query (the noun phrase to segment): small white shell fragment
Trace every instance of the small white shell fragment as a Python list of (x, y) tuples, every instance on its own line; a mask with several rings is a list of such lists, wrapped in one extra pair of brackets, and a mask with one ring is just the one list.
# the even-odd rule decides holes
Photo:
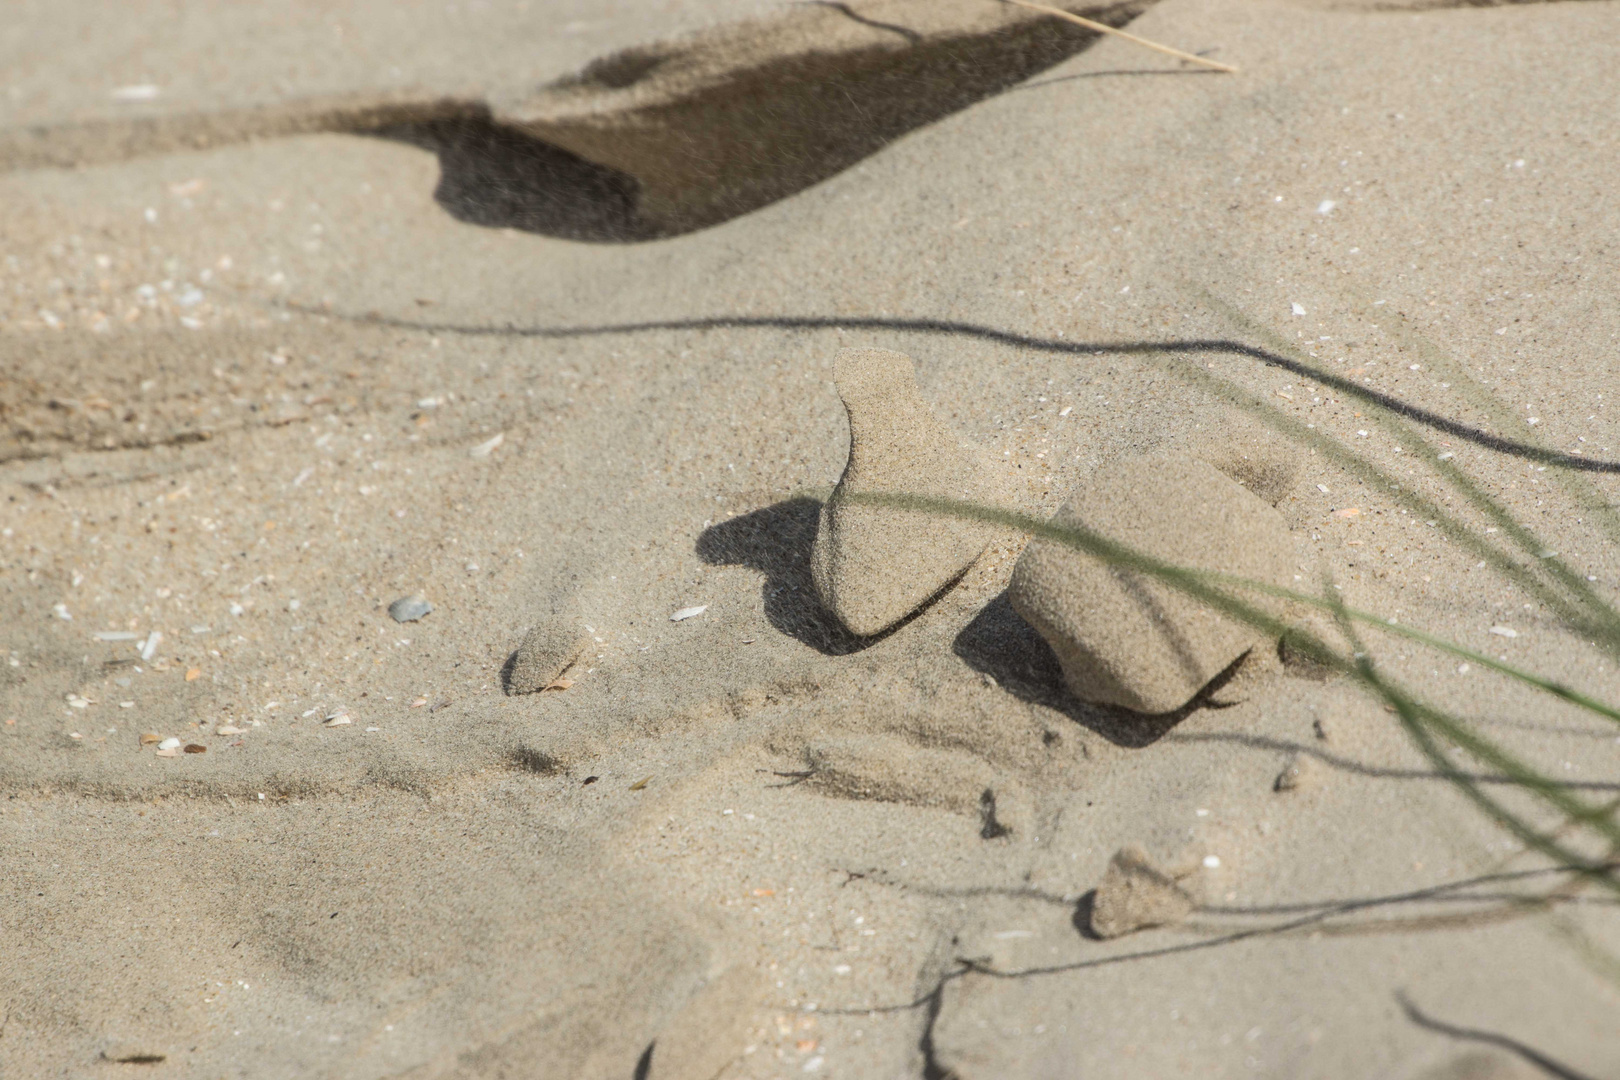
[(1291, 309), (1294, 316), (1304, 316), (1306, 313), (1306, 309), (1300, 304), (1296, 302), (1291, 304)]
[(344, 711), (338, 711), (327, 716), (323, 722), (323, 726), (332, 727), (351, 724), (352, 721), (349, 715)]
[(1212, 854), (1204, 857), (1202, 863), (1205, 868), (1214, 869), (1220, 867), (1221, 861), (1218, 856)]
[(156, 652), (158, 645), (162, 642), (163, 636), (159, 631), (152, 631), (142, 645), (140, 651), (140, 656), (143, 661), (151, 661)]
[(181, 752), (180, 747), (172, 747), (167, 749), (160, 749), (156, 752), (156, 756), (166, 758), (176, 758), (180, 756)]
[(67, 621), (71, 621), (73, 617), (69, 612), (65, 603), (57, 603), (52, 607), (53, 614), (60, 619)]
[(162, 740), (158, 745), (159, 751), (178, 749), (181, 745), (181, 740), (176, 737), (169, 737)]
[(1322, 200), (1317, 207), (1317, 213), (1324, 215), (1331, 213), (1337, 204), (1334, 200)]
[(216, 728), (215, 735), (226, 736), (243, 734), (248, 730), (229, 724)]
[(708, 604), (679, 609), (670, 615), (670, 621), (674, 622), (678, 622), (693, 618), (703, 614), (707, 610)]
[(100, 631), (92, 635), (95, 640), (106, 642), (134, 641), (140, 637), (137, 633), (130, 631)]
[(468, 451), (470, 456), (476, 458), (487, 457), (504, 442), (504, 433), (497, 433), (495, 436), (473, 447)]
[(127, 103), (149, 101), (156, 99), (162, 93), (158, 86), (151, 84), (133, 84), (114, 89), (111, 94), (114, 101)]
[(90, 700), (78, 694), (68, 694), (66, 698), (67, 703), (70, 707), (78, 709), (85, 709), (91, 704)]
[(1491, 627), (1490, 632), (1491, 634), (1507, 638), (1516, 638), (1518, 635), (1516, 630), (1510, 627), (1503, 625), (1496, 625)]

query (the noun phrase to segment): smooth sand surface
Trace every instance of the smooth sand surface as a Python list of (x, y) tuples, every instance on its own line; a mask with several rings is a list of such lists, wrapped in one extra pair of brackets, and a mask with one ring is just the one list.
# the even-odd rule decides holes
[[(1161, 0), (1131, 30), (1242, 66), (1239, 76), (1200, 74), (1114, 39), (893, 141), (835, 176), (717, 226), (647, 243), (597, 243), (460, 221), (435, 200), (439, 159), (402, 141), (323, 133), (0, 175), (0, 724), (0, 1072), (9, 1077), (1415, 1077), (1620, 1074), (1613, 903), (1600, 887), (1547, 906), (1512, 902), (1566, 883), (1440, 779), (1388, 713), (1346, 681), (1271, 671), (1164, 729), (1066, 697), (1055, 659), (1003, 597), (1022, 539), (1002, 534), (953, 589), (880, 641), (853, 640), (816, 602), (809, 560), (821, 503), (849, 456), (833, 358), (846, 346), (904, 351), (935, 417), (1000, 462), (1002, 487), (1024, 512), (1046, 517), (1103, 461), (1206, 443), (1255, 403), (1302, 448), (1298, 480), (1276, 508), (1346, 600), (1615, 700), (1616, 666), (1409, 501), (1432, 498), (1492, 545), (1503, 535), (1438, 476), (1438, 454), (1463, 469), (1609, 598), (1620, 584), (1613, 472), (1545, 467), (1514, 445), (1620, 461), (1614, 87), (1620, 4), (1610, 0), (1396, 13), (1232, 0)], [(1594, 799), (1612, 797), (1620, 758), (1612, 725), (1393, 637), (1372, 639), (1382, 668)], [(1131, 844), (1199, 899), (1184, 923), (1103, 941), (1088, 935), (1090, 893)], [(502, 670), (531, 627), (575, 618), (591, 640), (568, 689), (507, 696)], [(387, 605), (418, 592), (435, 611), (397, 624)], [(79, 94), (42, 69), (28, 76), (52, 102)], [(1367, 393), (1422, 410), (1397, 423)], [(1305, 784), (1275, 783), (1303, 755)]]

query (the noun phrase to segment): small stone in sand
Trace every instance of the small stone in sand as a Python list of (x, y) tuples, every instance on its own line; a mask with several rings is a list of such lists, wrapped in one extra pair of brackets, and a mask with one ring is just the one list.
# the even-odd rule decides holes
[(1179, 923), (1193, 910), (1193, 900), (1178, 884), (1175, 878), (1153, 864), (1142, 848), (1132, 845), (1120, 849), (1113, 857), (1093, 898), (1090, 920), (1091, 930), (1100, 938), (1114, 938), (1145, 928)]
[(539, 692), (557, 684), (563, 674), (579, 657), (589, 644), (589, 637), (567, 621), (551, 621), (537, 626), (530, 630), (513, 656), (507, 693), (518, 694)]
[(388, 612), (391, 618), (400, 623), (418, 621), (434, 610), (433, 606), (420, 594), (411, 594), (395, 600), (389, 605)]
[(1320, 764), (1313, 756), (1302, 754), (1295, 754), (1287, 763), (1275, 779), (1274, 790), (1281, 793), (1304, 789), (1313, 786), (1319, 779)]
[(193, 743), (185, 745), (183, 749), (185, 754), (199, 754), (207, 752), (207, 746), (200, 744)]
[(893, 626), (966, 571), (988, 545), (995, 528), (971, 520), (913, 509), (861, 503), (860, 496), (893, 495), (1000, 504), (991, 465), (981, 452), (940, 423), (918, 389), (913, 362), (904, 354), (878, 349), (844, 349), (836, 357), (835, 382), (849, 419), (850, 445), (847, 466), (822, 511), (812, 554), (813, 579), (822, 603), (855, 635), (871, 636)]
[[(1220, 673), (1245, 655), (1256, 665), (1275, 658), (1277, 642), (1146, 573), (1120, 568), (1051, 540), (1038, 539), (1030, 543), (1017, 562), (1007, 596), (1013, 608), (1046, 639), (1059, 660), (1069, 689), (1079, 698), (1149, 714), (1164, 714), (1183, 706)], [(1292, 586), (1296, 558), (1286, 522), (1275, 509), (1203, 460), (1164, 454), (1134, 458), (1097, 470), (1054, 517), (1054, 524), (1080, 526), (1172, 566), (1216, 571), (1285, 588)], [(1268, 608), (1275, 605), (1251, 594), (1243, 599)]]
[(169, 737), (161, 740), (158, 744), (158, 750), (163, 751), (178, 749), (181, 745), (181, 741), (175, 737)]

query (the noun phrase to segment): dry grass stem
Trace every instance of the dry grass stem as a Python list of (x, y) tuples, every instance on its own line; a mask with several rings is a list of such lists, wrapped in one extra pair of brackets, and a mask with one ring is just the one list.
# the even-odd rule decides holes
[(1072, 22), (1097, 32), (1116, 36), (1145, 47), (1185, 61), (1228, 73), (1237, 73), (1239, 68), (1175, 49), (1058, 8), (1023, 0), (1005, 0), (1010, 3)]

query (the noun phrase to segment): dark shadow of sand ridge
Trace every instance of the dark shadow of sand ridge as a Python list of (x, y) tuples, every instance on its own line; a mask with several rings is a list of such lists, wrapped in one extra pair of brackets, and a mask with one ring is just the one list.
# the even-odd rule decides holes
[(1235, 677), (1247, 654), (1223, 670), (1183, 707), (1168, 713), (1149, 715), (1083, 701), (1068, 691), (1057, 656), (1040, 634), (1014, 611), (1005, 592), (985, 606), (955, 639), (952, 651), (973, 669), (994, 679), (1002, 688), (1023, 700), (1060, 711), (1078, 724), (1120, 746), (1137, 750), (1158, 741), (1194, 712), (1206, 708), (1221, 709), (1236, 703), (1218, 700), (1216, 694)]
[(949, 582), (905, 618), (877, 635), (861, 636), (852, 633), (820, 602), (811, 573), (811, 553), (819, 525), (821, 502), (809, 497), (795, 497), (739, 516), (704, 529), (697, 541), (696, 554), (709, 565), (744, 565), (765, 575), (762, 591), (763, 610), (772, 627), (826, 655), (841, 656), (859, 652), (891, 636), (918, 617), (958, 583), (960, 577)]

